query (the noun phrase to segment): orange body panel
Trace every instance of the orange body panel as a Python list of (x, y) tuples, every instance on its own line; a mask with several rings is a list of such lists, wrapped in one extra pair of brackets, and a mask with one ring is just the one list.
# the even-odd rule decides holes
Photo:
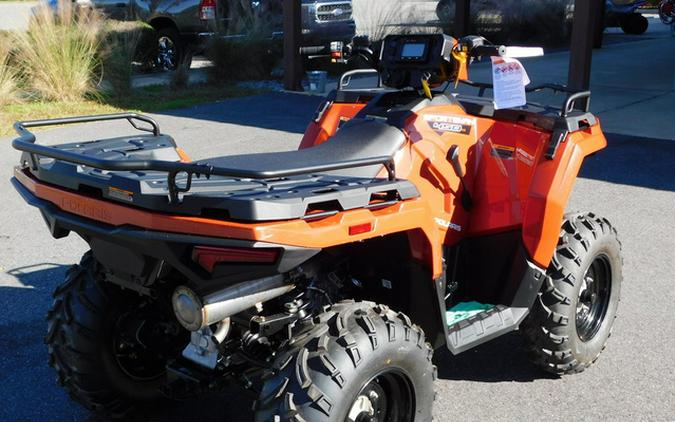
[[(584, 158), (606, 146), (606, 141), (598, 124), (589, 129), (571, 134), (560, 146), (554, 160), (544, 158), (552, 134), (525, 123), (504, 122), (467, 115), (459, 105), (444, 105), (425, 108), (409, 120), (405, 130), (410, 142), (395, 156), (397, 176), (414, 182), (424, 200), (433, 211), (431, 216), (438, 234), (443, 241), (441, 245), (431, 245), (432, 249), (454, 244), (466, 236), (475, 236), (522, 228), (524, 244), (533, 261), (543, 267), (548, 267), (557, 243), (565, 207)], [(475, 206), (469, 213), (460, 206), (457, 193), (461, 183), (445, 156), (452, 144), (461, 147), (461, 160), (465, 165), (466, 178)], [(334, 120), (347, 108), (341, 107), (317, 125), (322, 129), (307, 132), (303, 140), (304, 148), (324, 142), (325, 134), (332, 135), (337, 128)], [(470, 127), (468, 135), (434, 128), (433, 123)], [(313, 142), (312, 135), (321, 133)], [(432, 256), (439, 256), (440, 252), (434, 251)]]
[(558, 241), (564, 212), (584, 158), (606, 147), (607, 143), (599, 124), (588, 129), (571, 134), (560, 147), (554, 161), (542, 161), (537, 167), (528, 194), (527, 207), (523, 222), (523, 240), (534, 262), (545, 267), (550, 263)]
[[(431, 214), (426, 204), (420, 199), (397, 204), (391, 207), (373, 211), (362, 209), (346, 212), (315, 222), (300, 220), (278, 222), (249, 224), (195, 217), (162, 214), (88, 197), (78, 193), (71, 192), (39, 182), (18, 168), (14, 174), (18, 181), (36, 196), (52, 203), (64, 211), (115, 226), (131, 225), (144, 228), (148, 230), (216, 237), (261, 241), (285, 245), (312, 248), (324, 248), (364, 240), (368, 238), (413, 230), (421, 230), (429, 240), (439, 243), (433, 228)], [(442, 271), (442, 255), (434, 255), (441, 250), (431, 250), (431, 256), (433, 272), (439, 275)], [(349, 227), (369, 223), (373, 229), (366, 233), (349, 235)]]
[[(54, 204), (65, 211), (116, 226), (131, 225), (159, 231), (251, 240), (301, 247), (325, 248), (402, 232), (407, 232), (414, 258), (427, 263), (436, 279), (443, 271), (443, 246), (454, 244), (466, 237), (522, 228), (523, 243), (534, 262), (543, 267), (548, 267), (557, 242), (565, 207), (584, 157), (603, 148), (606, 142), (598, 125), (571, 135), (561, 144), (554, 160), (547, 160), (544, 156), (551, 134), (523, 123), (504, 122), (469, 115), (458, 105), (428, 106), (409, 118), (404, 129), (409, 141), (395, 156), (397, 178), (412, 180), (421, 197), (378, 210), (361, 209), (348, 211), (317, 221), (302, 220), (258, 223), (244, 223), (193, 217), (161, 214), (85, 196), (41, 183), (22, 170), (15, 171), (16, 178), (35, 195)], [(324, 114), (321, 120), (310, 124), (301, 145), (302, 149), (325, 142), (337, 131), (341, 122), (352, 118), (366, 105), (359, 104), (333, 104)], [(452, 145), (459, 145), (469, 191), (473, 197), (474, 207), (469, 212), (463, 208), (460, 199), (461, 183), (446, 156)], [(372, 231), (350, 233), (350, 227), (371, 225)]]
[(187, 163), (192, 161), (187, 153), (181, 148), (176, 148), (176, 151), (179, 156), (181, 162), (183, 162)]
[(360, 111), (365, 107), (365, 104), (333, 104), (326, 111), (320, 122), (313, 121), (309, 124), (299, 147), (299, 150), (320, 144), (324, 142), (337, 131), (341, 123), (351, 119)]

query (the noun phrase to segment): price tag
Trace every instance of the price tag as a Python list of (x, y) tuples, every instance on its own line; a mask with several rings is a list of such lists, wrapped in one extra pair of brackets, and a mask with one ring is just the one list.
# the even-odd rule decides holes
[(494, 107), (496, 110), (501, 109), (519, 107), (526, 104), (526, 99), (525, 86), (529, 84), (530, 80), (524, 68), (519, 60), (512, 58), (492, 57), (492, 70), (494, 90)]

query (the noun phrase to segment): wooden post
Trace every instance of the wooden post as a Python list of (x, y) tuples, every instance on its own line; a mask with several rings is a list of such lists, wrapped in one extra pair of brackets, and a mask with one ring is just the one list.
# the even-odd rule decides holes
[(457, 38), (461, 38), (463, 36), (468, 35), (470, 23), (470, 0), (456, 0), (455, 7), (455, 18), (453, 28), (453, 36)]
[(573, 22), (573, 27), (571, 40), (570, 57), (568, 80), (568, 86), (575, 89), (585, 90), (589, 88), (590, 84), (592, 53), (596, 32), (597, 17), (605, 0), (575, 0), (575, 8)]
[(595, 29), (594, 48), (598, 49), (603, 47), (602, 46), (604, 34), (605, 24), (606, 5), (605, 1), (601, 1), (599, 10), (596, 12), (595, 21)]
[(283, 0), (283, 11), (284, 19), (283, 23), (284, 39), (284, 86), (286, 90), (293, 91), (303, 91), (301, 82), (303, 77), (303, 65), (302, 58), (300, 54), (302, 17), (301, 16), (301, 0)]

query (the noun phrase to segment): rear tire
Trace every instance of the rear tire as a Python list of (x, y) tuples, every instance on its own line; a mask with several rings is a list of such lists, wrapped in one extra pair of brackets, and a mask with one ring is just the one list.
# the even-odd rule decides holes
[(541, 290), (530, 314), (520, 328), (525, 339), (528, 351), (536, 365), (549, 372), (561, 375), (581, 372), (597, 360), (611, 334), (620, 296), (622, 277), (621, 247), (616, 231), (608, 221), (589, 213), (566, 216), (557, 248)]
[(275, 370), (269, 374), (257, 404), (256, 421), (290, 421), (335, 422), (371, 420), (369, 416), (376, 416), (378, 421), (430, 421), (435, 396), (433, 383), (436, 376), (436, 369), (431, 362), (433, 350), (427, 342), (421, 328), (411, 323), (410, 319), (402, 313), (397, 313), (382, 305), (351, 301), (333, 305), (314, 320), (315, 326), (308, 332), (293, 339), (285, 351), (280, 352), (274, 364)]
[[(80, 264), (69, 269), (64, 283), (55, 289), (53, 305), (47, 316), (48, 332), (45, 341), (48, 346), (49, 364), (56, 371), (59, 384), (64, 387), (72, 398), (88, 409), (112, 417), (123, 417), (140, 404), (154, 401), (163, 397), (159, 389), (165, 381), (165, 361), (160, 358), (137, 361), (133, 354), (143, 357), (154, 356), (153, 348), (125, 343), (126, 351), (121, 351), (121, 340), (128, 329), (132, 329), (137, 338), (148, 339), (147, 343), (152, 344), (156, 334), (172, 340), (182, 333), (169, 329), (172, 323), (162, 326), (162, 331), (146, 337), (161, 324), (153, 324), (150, 319), (139, 319), (138, 314), (145, 300), (137, 294), (123, 292), (102, 280), (102, 270), (90, 252), (83, 256)], [(163, 343), (155, 347), (166, 347), (167, 355), (173, 351)]]

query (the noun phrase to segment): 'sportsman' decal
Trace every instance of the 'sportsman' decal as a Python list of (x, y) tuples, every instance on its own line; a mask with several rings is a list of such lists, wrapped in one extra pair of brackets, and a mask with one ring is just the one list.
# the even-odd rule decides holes
[(476, 120), (471, 118), (447, 115), (425, 115), (424, 119), (430, 127), (440, 135), (444, 133), (453, 133), (466, 135), (470, 135), (473, 127), (476, 125)]

